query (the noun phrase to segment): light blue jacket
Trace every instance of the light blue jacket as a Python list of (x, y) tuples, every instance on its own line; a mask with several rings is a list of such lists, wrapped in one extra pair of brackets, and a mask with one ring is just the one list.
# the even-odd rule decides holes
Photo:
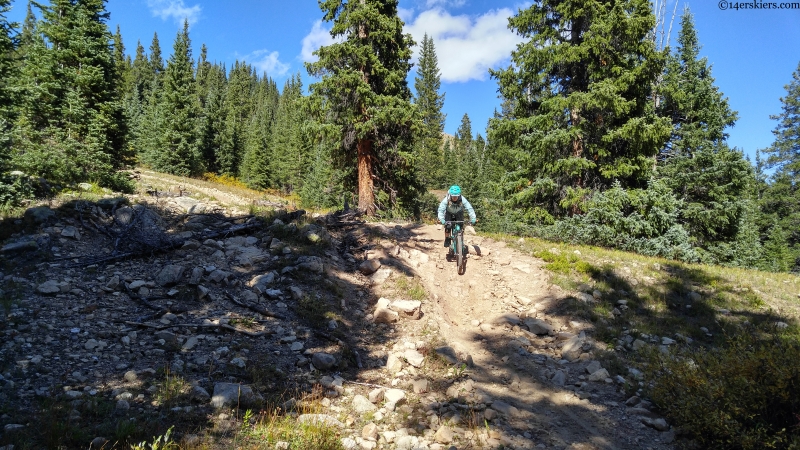
[[(475, 212), (473, 208), (467, 199), (462, 195), (461, 197), (461, 201), (464, 207), (468, 213), (471, 223), (476, 223), (476, 216)], [(438, 209), (438, 217), (440, 222), (445, 223), (445, 214), (448, 202), (449, 195), (446, 195), (444, 199), (440, 203)]]

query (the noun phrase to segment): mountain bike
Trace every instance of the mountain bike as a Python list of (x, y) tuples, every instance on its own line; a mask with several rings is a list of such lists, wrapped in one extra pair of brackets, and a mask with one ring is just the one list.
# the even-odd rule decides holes
[(450, 236), (451, 237), (450, 246), (448, 254), (448, 262), (453, 258), (457, 261), (457, 273), (460, 275), (464, 275), (466, 268), (466, 262), (468, 250), (464, 242), (464, 221), (448, 221), (445, 225), (449, 227), (451, 231)]

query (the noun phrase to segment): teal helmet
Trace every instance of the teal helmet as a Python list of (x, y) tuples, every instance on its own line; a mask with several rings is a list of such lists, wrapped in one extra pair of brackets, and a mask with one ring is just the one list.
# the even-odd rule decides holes
[(449, 198), (451, 202), (456, 202), (456, 203), (461, 201), (461, 189), (458, 185), (454, 185), (450, 187), (448, 192)]

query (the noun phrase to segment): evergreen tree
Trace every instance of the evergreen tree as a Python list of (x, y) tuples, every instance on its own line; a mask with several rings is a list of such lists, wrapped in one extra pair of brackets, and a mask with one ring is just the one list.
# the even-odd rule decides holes
[(203, 96), (198, 100), (202, 106), (202, 114), (198, 122), (199, 129), (198, 136), (199, 152), (207, 172), (219, 173), (219, 166), (217, 162), (217, 149), (222, 145), (223, 133), (225, 122), (225, 103), (227, 87), (227, 80), (225, 66), (218, 64), (208, 66), (208, 72), (198, 71), (203, 77), (203, 84), (198, 84), (198, 88)]
[(715, 85), (707, 59), (698, 57), (701, 48), (694, 25), (693, 18), (687, 7), (682, 15), (677, 50), (670, 54), (663, 79), (659, 89), (661, 100), (659, 113), (671, 120), (673, 126), (672, 135), (662, 151), (662, 159), (677, 156), (691, 157), (694, 153), (721, 144), (727, 137), (726, 128), (734, 125), (738, 114), (731, 110), (726, 99)]
[(164, 65), (163, 58), (161, 54), (160, 42), (156, 33), (155, 32), (149, 49), (150, 50), (149, 65), (151, 75), (151, 79), (160, 77), (164, 72)]
[(302, 94), (302, 84), (299, 74), (286, 82), (279, 101), (270, 148), (271, 172), (272, 186), (282, 189), (287, 193), (297, 189), (301, 183), (308, 165), (308, 149), (302, 133), (302, 126), (305, 121), (304, 112), (301, 106)]
[[(659, 87), (661, 114), (671, 120), (673, 127), (672, 135), (661, 153), (660, 166), (656, 174), (683, 204), (680, 221), (693, 239), (693, 245), (711, 252), (708, 262), (727, 263), (740, 259), (739, 254), (753, 252), (745, 249), (740, 238), (743, 228), (753, 228), (748, 211), (751, 207), (756, 185), (752, 167), (741, 152), (729, 149), (725, 143), (725, 128), (733, 126), (737, 114), (729, 108), (728, 102), (716, 86), (706, 59), (699, 57), (700, 45), (688, 7), (682, 16), (677, 48), (669, 57), (662, 83)], [(737, 252), (733, 252), (731, 244), (738, 241)], [(749, 240), (755, 246), (757, 240)]]
[[(411, 95), (406, 79), (410, 66), (411, 48), (414, 44), (410, 34), (403, 34), (403, 23), (397, 15), (397, 0), (323, 0), (320, 4), (325, 20), (333, 23), (331, 34), (335, 39), (345, 38), (344, 42), (337, 42), (316, 51), (319, 61), (306, 64), (309, 74), (322, 79), (309, 87), (313, 96), (325, 100), (314, 103), (327, 111), (326, 120), (340, 127), (342, 134), (342, 151), (338, 160), (344, 165), (356, 164), (357, 169), (358, 207), (369, 215), (375, 214), (378, 201), (388, 208), (414, 209), (412, 205), (420, 189), (409, 160), (413, 134), (420, 123), (410, 102)], [(375, 182), (382, 188), (376, 202)]]
[(280, 94), (274, 81), (265, 74), (259, 81), (254, 112), (250, 119), (248, 128), (244, 159), (242, 163), (242, 180), (249, 186), (259, 189), (267, 188), (270, 184), (271, 174), (271, 168), (270, 147)]
[(653, 84), (663, 67), (663, 55), (657, 52), (649, 36), (655, 20), (647, 0), (541, 0), (509, 19), (509, 26), (527, 40), (512, 53), (512, 65), (506, 70), (491, 71), (510, 110), (509, 118), (491, 119), (489, 130), (489, 141), (498, 140), (514, 151), (514, 161), (519, 167), (508, 189), (514, 192), (513, 204), (529, 210), (531, 217), (580, 213), (592, 190), (608, 188), (616, 180), (624, 187), (644, 187), (651, 175), (654, 157), (670, 134), (669, 120), (655, 115), (651, 92)]
[(444, 93), (439, 93), (441, 86), (441, 77), (433, 40), (426, 33), (422, 40), (418, 67), (414, 85), (416, 92), (415, 103), (420, 114), (422, 125), (419, 138), (416, 145), (416, 156), (420, 180), (427, 187), (441, 187), (446, 181), (441, 171), (443, 135), (446, 115), (442, 111), (445, 95)]
[(232, 176), (239, 176), (239, 166), (244, 154), (248, 121), (252, 111), (252, 102), (254, 87), (252, 69), (249, 65), (236, 61), (229, 75), (225, 104), (226, 114), (223, 138), (221, 145), (216, 150), (216, 161), (219, 173)]
[[(202, 173), (201, 159), (197, 142), (197, 127), (196, 123), (197, 109), (195, 90), (194, 70), (187, 22), (185, 20), (183, 30), (177, 34), (173, 48), (173, 53), (168, 61), (164, 76), (162, 97), (155, 107), (157, 122), (155, 127), (155, 148), (149, 148), (144, 160), (156, 170), (178, 175), (189, 176)], [(164, 131), (158, 133), (159, 128)], [(151, 97), (151, 102), (156, 100)]]
[(43, 18), (39, 28), (46, 41), (36, 38), (26, 54), (27, 61), (21, 82), (26, 104), (22, 106), (16, 132), (20, 139), (15, 163), (24, 170), (56, 180), (72, 182), (91, 179), (110, 181), (114, 170), (129, 160), (125, 145), (126, 125), (120, 100), (111, 42), (112, 37), (105, 23), (108, 17), (103, 0), (87, 0), (80, 2), (65, 0), (53, 0), (49, 7), (41, 6)]
[[(12, 78), (16, 69), (14, 60), (12, 59), (16, 44), (12, 36), (15, 25), (7, 20), (6, 15), (10, 9), (10, 0), (0, 0), (0, 177), (4, 175), (8, 167), (8, 162), (10, 158), (10, 147), (9, 132), (13, 117), (15, 103), (13, 98), (11, 86)], [(2, 191), (2, 180), (0, 179), (0, 191)]]
[(781, 99), (782, 107), (781, 113), (770, 117), (779, 123), (773, 131), (776, 140), (771, 146), (763, 151), (767, 156), (766, 166), (775, 170), (770, 183), (762, 198), (762, 209), (766, 216), (771, 219), (780, 230), (771, 230), (770, 241), (778, 242), (783, 238), (789, 247), (790, 256), (785, 258), (793, 260), (790, 265), (792, 271), (800, 270), (800, 63), (792, 75), (792, 80), (785, 88), (788, 94)]

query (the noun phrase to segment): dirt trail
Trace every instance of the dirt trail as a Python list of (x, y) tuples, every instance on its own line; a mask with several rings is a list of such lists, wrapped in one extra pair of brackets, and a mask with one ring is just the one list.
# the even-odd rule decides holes
[[(585, 358), (569, 363), (561, 359), (557, 338), (531, 335), (519, 321), (527, 317), (542, 319), (554, 326), (556, 332), (576, 334), (590, 331), (590, 325), (557, 314), (559, 303), (569, 296), (558, 287), (551, 284), (542, 261), (508, 247), (503, 243), (468, 233), (465, 239), (471, 250), (465, 274), (459, 277), (454, 262), (445, 261), (446, 249), (442, 246), (443, 232), (439, 226), (414, 227), (417, 240), (430, 244), (426, 251), (430, 260), (417, 271), (432, 299), (432, 314), (440, 324), (439, 335), (459, 353), (471, 355), (473, 366), (468, 369), (471, 378), (489, 395), (517, 407), (518, 413), (510, 422), (521, 435), (527, 433), (558, 448), (586, 449), (673, 448), (662, 442), (672, 440), (641, 424), (636, 416), (629, 416), (624, 403), (626, 398), (617, 385), (600, 381), (583, 385), (583, 400), (573, 388), (584, 381), (578, 377), (586, 374), (584, 369), (593, 358)], [(567, 386), (556, 386), (550, 379), (556, 370), (567, 370)], [(520, 347), (519, 342), (527, 339), (532, 344), (525, 349)]]

